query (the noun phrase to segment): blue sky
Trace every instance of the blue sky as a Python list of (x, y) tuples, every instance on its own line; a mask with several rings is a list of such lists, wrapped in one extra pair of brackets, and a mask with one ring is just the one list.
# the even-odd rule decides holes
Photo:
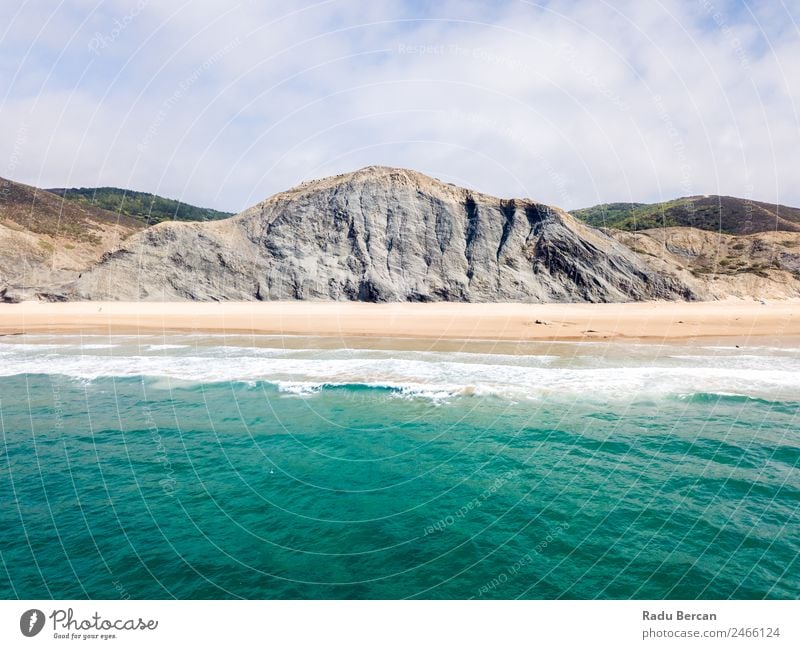
[(800, 74), (800, 8), (796, 2), (723, 2), (719, 0), (640, 2), (407, 1), (369, 2), (365, 0), (204, 2), (111, 1), (27, 2), (4, 1), (5, 26), (0, 26), (0, 108), (4, 136), (0, 142), (0, 176), (44, 187), (114, 185), (152, 192), (234, 212), (304, 180), (375, 164), (404, 166), (496, 195), (529, 197), (570, 209), (607, 201), (657, 201), (682, 195), (723, 193), (800, 206)]

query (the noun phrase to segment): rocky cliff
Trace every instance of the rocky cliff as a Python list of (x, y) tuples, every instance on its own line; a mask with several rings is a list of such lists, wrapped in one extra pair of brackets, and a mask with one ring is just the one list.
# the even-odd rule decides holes
[(274, 196), (232, 218), (210, 223), (162, 223), (134, 235), (63, 291), (78, 299), (139, 300), (271, 300), (284, 299), (394, 301), (456, 301), (599, 302), (660, 299), (694, 299), (700, 297), (688, 283), (662, 268), (656, 269), (633, 250), (608, 234), (581, 223), (562, 210), (526, 199), (503, 200), (444, 183), (410, 170), (370, 166), (356, 172), (310, 182)]
[(641, 256), (654, 272), (675, 275), (692, 289), (695, 294), (707, 300), (732, 298), (754, 299), (783, 299), (800, 297), (800, 232), (776, 231), (737, 236), (711, 232), (689, 227), (666, 227), (635, 232), (615, 231), (609, 230), (609, 234)]

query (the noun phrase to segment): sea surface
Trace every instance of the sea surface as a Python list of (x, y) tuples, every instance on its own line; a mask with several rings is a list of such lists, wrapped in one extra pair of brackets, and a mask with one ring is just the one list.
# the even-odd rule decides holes
[(0, 598), (800, 598), (800, 347), (772, 341), (649, 344), (596, 342), (524, 344), (347, 340), (257, 336), (24, 336), (0, 337)]

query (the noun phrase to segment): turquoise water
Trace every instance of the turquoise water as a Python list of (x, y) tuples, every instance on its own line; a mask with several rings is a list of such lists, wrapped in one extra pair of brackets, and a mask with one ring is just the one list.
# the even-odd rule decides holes
[(393, 351), (349, 348), (302, 339), (175, 337), (154, 339), (115, 337), (6, 337), (0, 346), (0, 598), (797, 598), (800, 594), (800, 430), (800, 349), (765, 345), (740, 350), (731, 345), (533, 345), (507, 349)]

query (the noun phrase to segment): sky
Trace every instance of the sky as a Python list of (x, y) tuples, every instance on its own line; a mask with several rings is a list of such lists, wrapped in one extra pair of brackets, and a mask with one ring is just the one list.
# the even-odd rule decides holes
[(296, 1), (4, 0), (0, 39), (0, 176), (41, 187), (116, 186), (156, 193), (198, 205), (236, 212), (303, 181), (376, 164), (411, 168), (444, 180), (503, 197), (525, 197), (571, 209), (607, 202), (652, 202), (695, 194), (723, 194), (800, 206), (800, 4), (795, 0), (744, 1), (702, 0), (604, 1), (352, 0)]

